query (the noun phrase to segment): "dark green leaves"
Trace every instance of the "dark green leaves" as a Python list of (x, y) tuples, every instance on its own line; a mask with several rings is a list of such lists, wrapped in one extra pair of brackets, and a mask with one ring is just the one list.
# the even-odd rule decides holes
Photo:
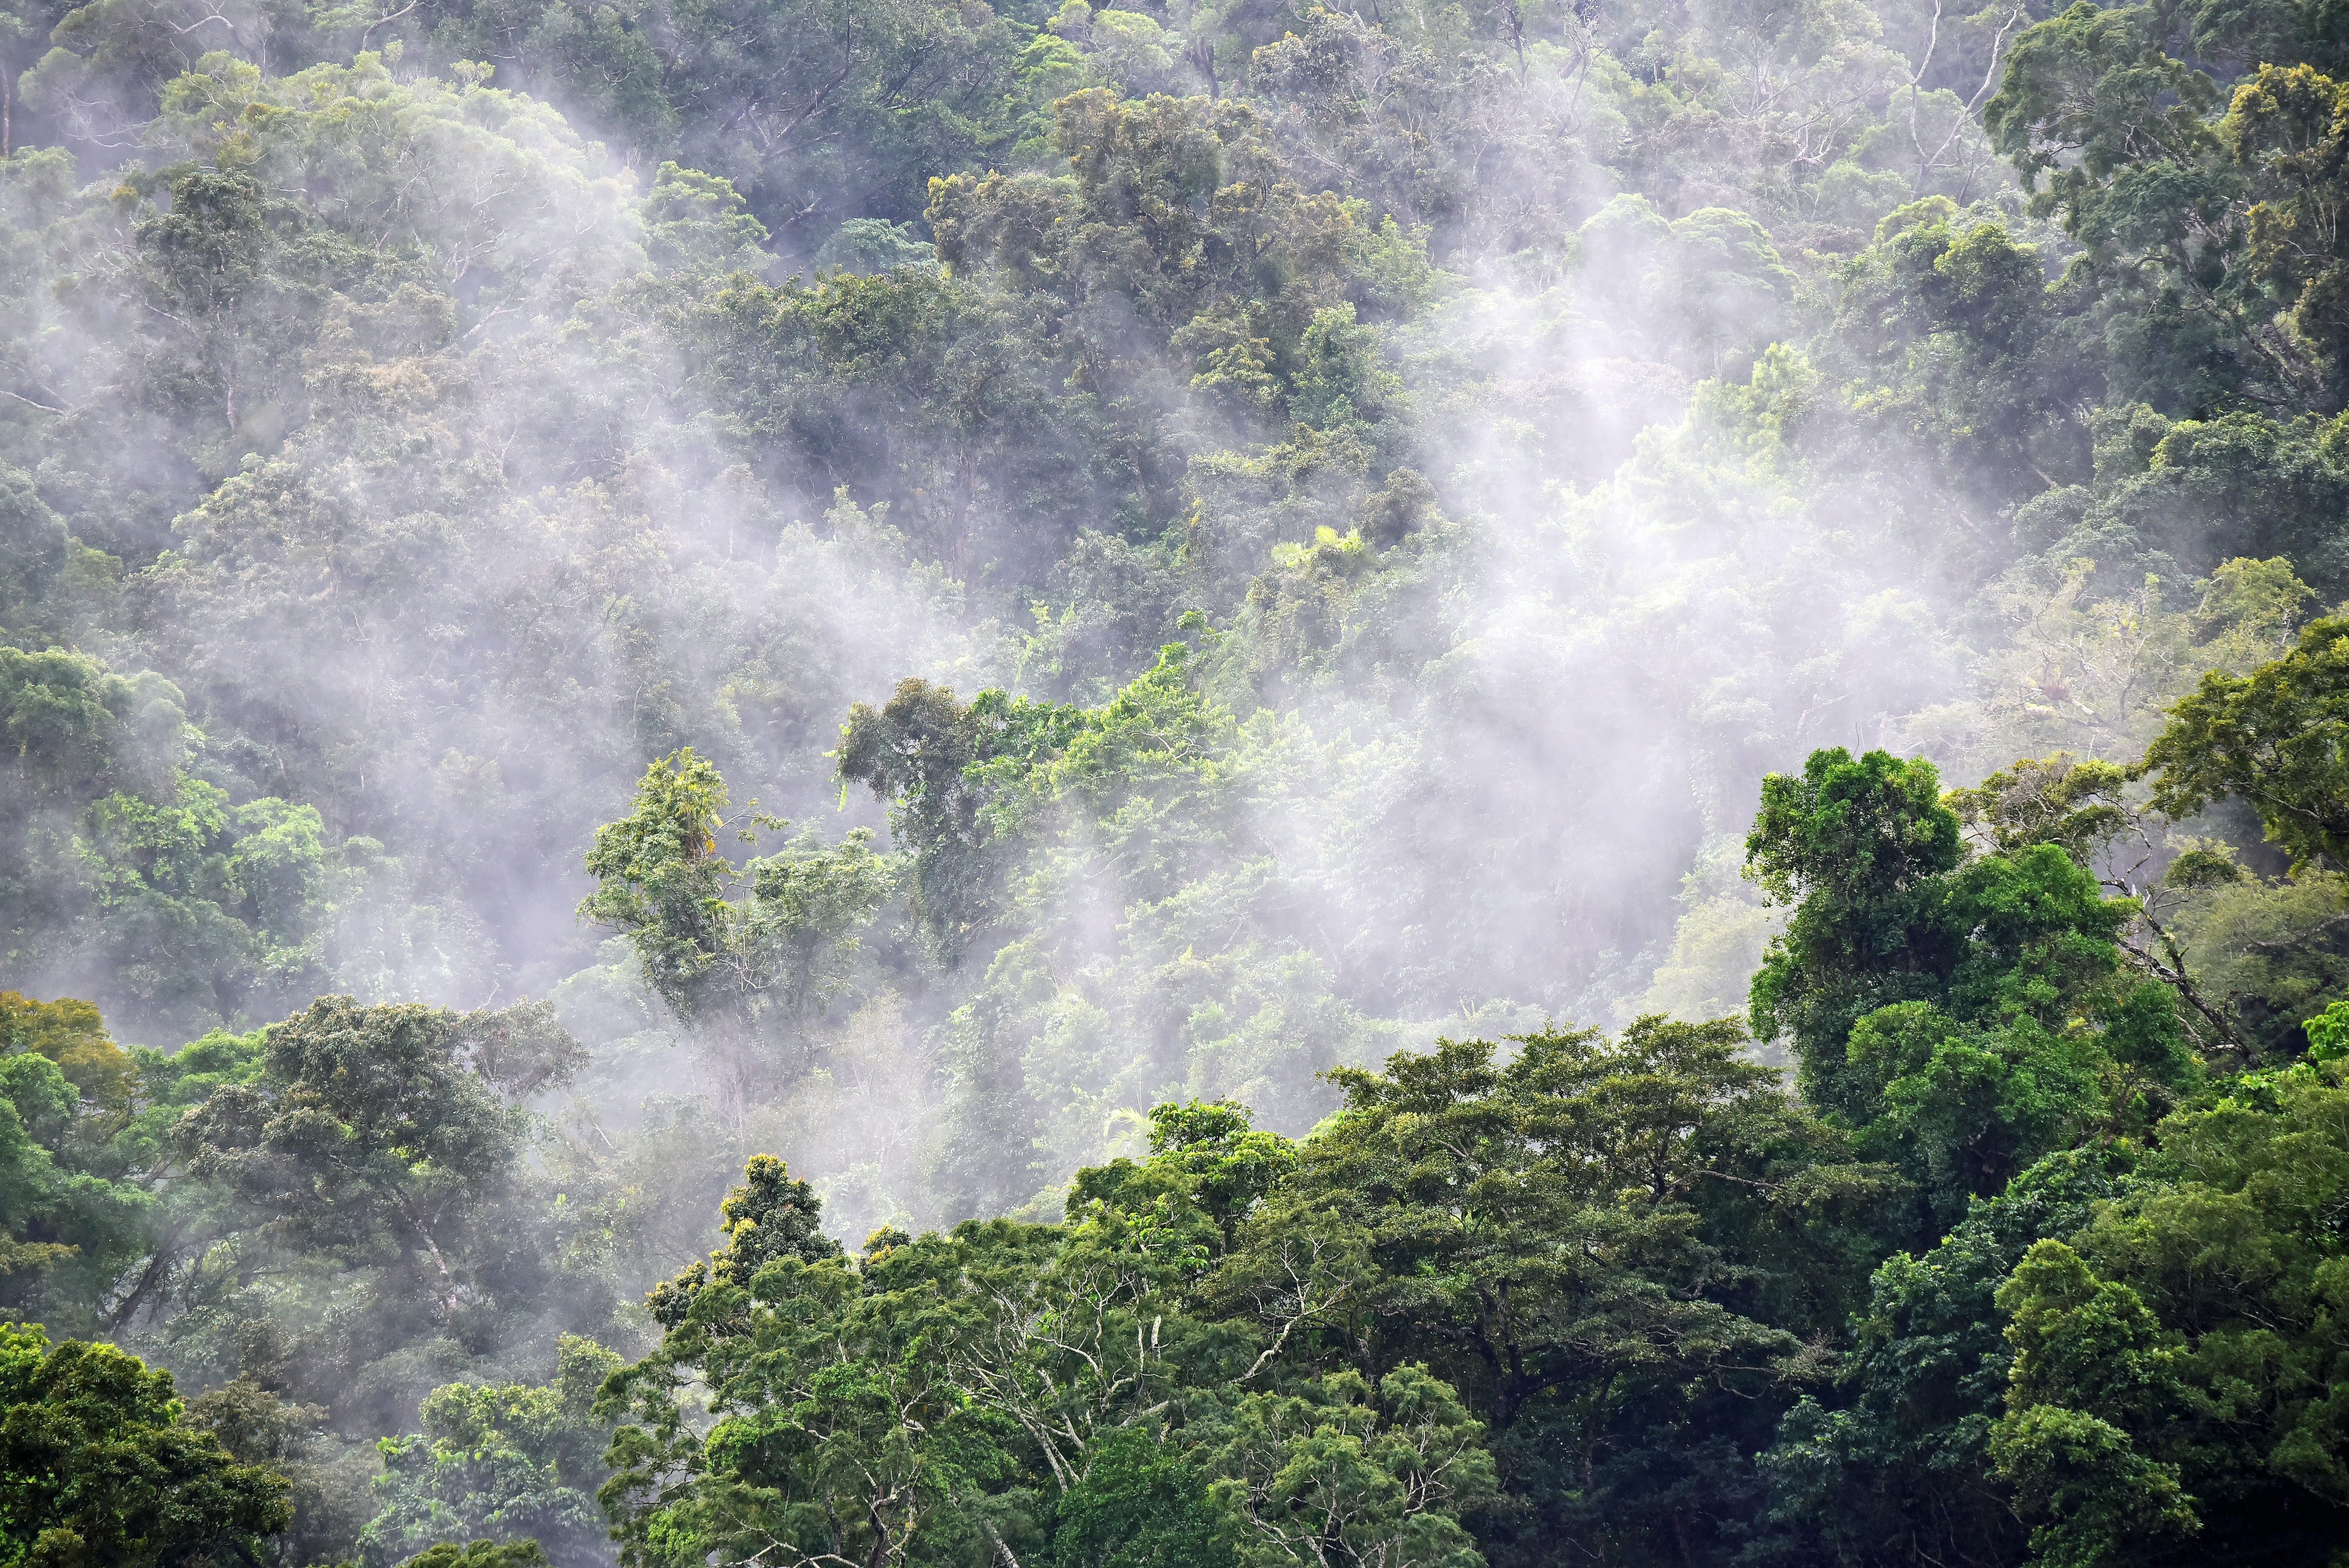
[(170, 1377), (105, 1344), (49, 1343), (38, 1326), (0, 1326), (0, 1551), (9, 1562), (58, 1568), (101, 1564), (147, 1568), (252, 1562), (264, 1538), (283, 1529), (291, 1519), (284, 1480), (261, 1468), (236, 1464), (214, 1436), (186, 1425)]
[(2147, 749), (2140, 771), (2155, 775), (2154, 802), (2175, 818), (2189, 817), (2215, 800), (2239, 796), (2257, 811), (2270, 839), (2285, 848), (2299, 865), (2320, 861), (2349, 868), (2349, 622), (2323, 618), (2305, 626), (2293, 651), (2244, 677), (2214, 672), (2173, 709), (2169, 724)]
[(1775, 898), (1797, 904), (1785, 934), (1775, 941), (1754, 987), (1752, 1013), (1755, 1034), (1766, 1038), (1784, 1031), (1795, 1036), (1805, 1092), (1827, 1109), (1841, 1109), (1850, 1092), (1843, 1082), (1842, 1036), (1858, 1014), (1886, 1003), (1930, 994), (1957, 958), (1957, 936), (1942, 907), (1945, 877), (1961, 860), (1959, 820), (1939, 801), (1939, 775), (1923, 759), (1901, 762), (1880, 751), (1855, 759), (1840, 748), (1813, 753), (1801, 777), (1773, 775), (1764, 780), (1761, 810), (1745, 846), (1753, 878)]

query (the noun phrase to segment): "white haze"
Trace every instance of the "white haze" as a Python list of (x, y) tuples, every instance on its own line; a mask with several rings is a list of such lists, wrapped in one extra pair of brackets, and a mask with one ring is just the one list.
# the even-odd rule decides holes
[[(631, 279), (657, 264), (640, 206), (650, 180), (524, 100), (411, 81), (419, 100), (372, 180), (367, 227), (426, 254), (425, 292), (454, 294), (464, 330), (353, 308), (339, 370), (312, 377), (310, 420), (178, 521), (159, 596), (175, 610), (217, 603), (200, 639), (166, 628), (133, 654), (185, 684), (207, 724), (256, 715), (361, 743), (389, 733), (397, 774), (264, 778), (288, 798), (352, 801), (332, 831), (395, 846), (352, 867), (334, 980), (365, 997), (469, 1007), (550, 993), (598, 1056), (571, 1119), (690, 1130), (692, 1044), (635, 985), (625, 949), (574, 920), (588, 831), (624, 811), (645, 759), (686, 743), (725, 759), (733, 794), (833, 837), (884, 819), (861, 790), (839, 806), (826, 753), (851, 701), (883, 701), (900, 678), (1020, 689), (1022, 606), (926, 557), (916, 537), (814, 475), (752, 475), (712, 429), (703, 390)], [(1740, 295), (1668, 317), (1692, 284), (1619, 206), (1545, 256), (1448, 257), (1439, 306), (1383, 336), (1429, 438), (1425, 468), (1454, 543), (1427, 560), (1443, 646), (1421, 666), (1287, 688), (1293, 791), (1266, 805), (1254, 830), (1275, 863), (1241, 917), (1269, 931), (1265, 962), (1309, 954), (1354, 1017), (1278, 1021), (1299, 1051), (1364, 1052), (1553, 1020), (1615, 1026), (1639, 1011), (1734, 1012), (1772, 919), (1734, 874), (1760, 778), (1822, 746), (1897, 742), (1908, 714), (1969, 695), (1969, 657), (1944, 633), (1963, 590), (1888, 540), (1877, 517), (1835, 515), (1753, 430), (1709, 420), (1699, 382), (1746, 383), (1755, 352), (1818, 307)], [(876, 990), (839, 1010), (831, 1077), (766, 1109), (749, 1130), (823, 1181), (841, 1232), (910, 1214), (902, 1200), (951, 1078), (956, 1001), (980, 975), (934, 975), (926, 998)], [(1132, 1144), (1133, 1115), (1164, 1091), (1251, 1092), (1248, 1072), (1136, 1078), (1112, 1061), (1049, 1115), (1043, 1177)], [(1112, 968), (1151, 932), (1111, 887), (1074, 884), (1057, 984)], [(418, 885), (419, 846), (461, 870), (460, 886)], [(1257, 1108), (1292, 1133), (1319, 1112), (1301, 1102)], [(254, 584), (272, 584), (266, 623), (234, 609)], [(440, 490), (426, 470), (471, 475), (464, 494)], [(518, 325), (579, 311), (574, 332)], [(690, 1179), (722, 1183), (731, 1151)]]

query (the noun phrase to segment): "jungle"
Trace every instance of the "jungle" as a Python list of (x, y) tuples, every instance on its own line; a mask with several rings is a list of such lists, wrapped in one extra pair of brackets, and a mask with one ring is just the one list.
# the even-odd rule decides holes
[(2349, 1568), (2349, 0), (0, 0), (0, 1568), (2117, 1568), (2190, 1563)]

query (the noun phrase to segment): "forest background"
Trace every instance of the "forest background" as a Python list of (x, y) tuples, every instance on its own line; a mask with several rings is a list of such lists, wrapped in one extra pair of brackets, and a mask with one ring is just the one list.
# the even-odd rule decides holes
[[(14, 1408), (148, 1361), (178, 1382), (102, 1399), (232, 1468), (193, 1545), (0, 1498), (0, 1562), (403, 1559), (439, 1542), (534, 1537), (559, 1561), (1434, 1562), (2326, 1561), (2349, 1504), (2343, 1094), (2324, 1018), (2349, 992), (2349, 814), (2328, 756), (2349, 582), (2349, 13), (2316, 0), (1949, 12), (1934, 0), (1369, 6), (837, 0), (326, 5), (291, 0), (5, 0), (0, 30), (0, 967), (1, 1289)], [(753, 1449), (722, 1416), (791, 1408), (819, 1339), (851, 1369), (935, 1364), (878, 1429)], [(2163, 1290), (2148, 1207), (2235, 1225)], [(2106, 1319), (2127, 1390), (2032, 1357)], [(1344, 1445), (1385, 1482), (1306, 1499), (1296, 1465)], [(915, 1298), (1009, 1313), (919, 1330)], [(1143, 1360), (1104, 1371), (1112, 1322)]]

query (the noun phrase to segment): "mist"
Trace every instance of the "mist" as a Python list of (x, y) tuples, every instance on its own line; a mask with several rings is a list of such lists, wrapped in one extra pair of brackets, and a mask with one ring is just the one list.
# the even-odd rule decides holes
[[(1, 980), (80, 1097), (41, 1168), (101, 1193), (8, 1243), (67, 1250), (5, 1274), (10, 1317), (121, 1345), (171, 1373), (295, 1498), (271, 1561), (398, 1563), (442, 1537), (452, 1454), (535, 1421), (533, 1536), (563, 1564), (619, 1562), (595, 1498), (625, 1377), (675, 1350), (681, 1303), (772, 1262), (744, 1238), (782, 1212), (809, 1268), (978, 1220), (1053, 1226), (1181, 1145), (1156, 1107), (1226, 1107), (1299, 1149), (1377, 1104), (1382, 1068), (1494, 1040), (1499, 1064), (1684, 1026), (1746, 1067), (1806, 1072), (1785, 1103), (1854, 1128), (1756, 972), (1808, 961), (1794, 911), (1824, 872), (1773, 872), (1764, 796), (1837, 748), (1930, 762), (1980, 857), (2020, 853), (2000, 792), (2141, 757), (2203, 673), (2259, 667), (2349, 589), (2341, 339), (2319, 261), (2280, 261), (2261, 71), (2337, 67), (2321, 24), (2127, 14), (2176, 77), (2153, 98), (2201, 193), (2145, 196), (2172, 165), (2108, 151), (2075, 102), (2046, 4), (1945, 15), (1940, 4), (962, 5), (295, 5), (8, 0), (0, 31), (0, 725), (15, 760), (0, 817)], [(2241, 977), (2261, 932), (2324, 932), (2340, 892), (2216, 788), (2086, 865), (2158, 925), (2145, 972), (2190, 1001), (2201, 1052), (2301, 1049), (2335, 975)], [(323, 1210), (301, 1106), (409, 1161), (431, 1193)], [(1854, 1258), (1940, 1240), (1934, 1179), (1916, 1178)], [(1547, 1563), (1581, 1525), (1507, 1524), (1497, 1502), (1471, 1554)], [(2213, 854), (2275, 895), (2127, 882)], [(1856, 1132), (1854, 1171), (1900, 1163)]]

